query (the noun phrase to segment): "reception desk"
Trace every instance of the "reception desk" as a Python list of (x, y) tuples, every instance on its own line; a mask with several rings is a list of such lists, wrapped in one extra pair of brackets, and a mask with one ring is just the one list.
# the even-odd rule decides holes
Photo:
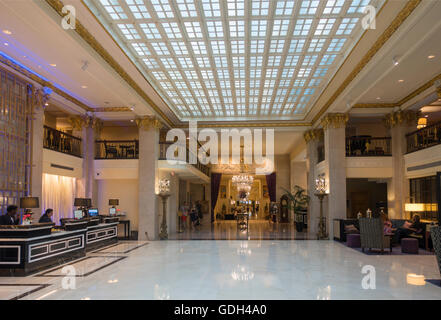
[(85, 256), (87, 251), (91, 251), (118, 242), (117, 231), (118, 221), (107, 220), (103, 219), (103, 223), (98, 223), (87, 220), (68, 221), (64, 223), (63, 229), (57, 230), (53, 230), (54, 224), (36, 224), (29, 226), (0, 226), (0, 276), (21, 276), (43, 270), (49, 266), (58, 265)]

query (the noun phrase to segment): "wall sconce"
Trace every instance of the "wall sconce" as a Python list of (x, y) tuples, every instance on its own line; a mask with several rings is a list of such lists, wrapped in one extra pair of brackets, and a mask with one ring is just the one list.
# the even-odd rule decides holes
[(425, 117), (421, 117), (418, 119), (417, 128), (417, 129), (421, 129), (426, 127), (427, 125), (427, 118)]

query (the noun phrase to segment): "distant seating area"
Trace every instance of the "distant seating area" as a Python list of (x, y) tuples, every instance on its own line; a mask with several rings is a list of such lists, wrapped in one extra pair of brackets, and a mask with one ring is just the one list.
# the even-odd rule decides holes
[(126, 140), (114, 141), (100, 140), (96, 142), (96, 154), (95, 159), (138, 159), (139, 155), (139, 144), (138, 140)]

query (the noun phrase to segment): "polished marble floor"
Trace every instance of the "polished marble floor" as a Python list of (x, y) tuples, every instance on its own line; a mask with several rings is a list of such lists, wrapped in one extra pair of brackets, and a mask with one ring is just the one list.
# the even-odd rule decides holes
[[(123, 242), (91, 253), (84, 258), (69, 264), (76, 273), (76, 277), (65, 278), (66, 265), (58, 266), (44, 272), (26, 277), (0, 278), (0, 299), (81, 299), (85, 300), (106, 299), (183, 299), (187, 300), (210, 299), (441, 299), (441, 287), (422, 281), (421, 277), (428, 279), (441, 279), (435, 257), (410, 255), (402, 256), (371, 256), (360, 253), (334, 241), (305, 240), (301, 241), (187, 241)], [(362, 289), (363, 266), (372, 266), (375, 271), (375, 289)]]

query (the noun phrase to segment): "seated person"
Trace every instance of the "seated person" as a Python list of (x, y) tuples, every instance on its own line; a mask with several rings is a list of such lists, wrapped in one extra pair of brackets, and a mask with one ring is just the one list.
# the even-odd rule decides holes
[(407, 221), (403, 224), (403, 226), (397, 229), (398, 241), (399, 242), (400, 242), (402, 238), (410, 237), (409, 236), (414, 233), (417, 234), (422, 234), (422, 233), (424, 229), (424, 224), (420, 222), (420, 216), (418, 215), (414, 215), (413, 220), (413, 222), (411, 223)]
[(390, 220), (386, 220), (384, 223), (384, 234), (391, 234), (393, 231), (392, 226), (392, 222)]
[(53, 216), (53, 209), (47, 209), (44, 214), (40, 217), (39, 222), (40, 223), (51, 223), (52, 221), (51, 217)]
[(17, 211), (18, 207), (14, 205), (11, 205), (7, 207), (7, 213), (4, 215), (0, 216), (0, 225), (17, 225), (19, 224), (19, 220), (17, 216)]

